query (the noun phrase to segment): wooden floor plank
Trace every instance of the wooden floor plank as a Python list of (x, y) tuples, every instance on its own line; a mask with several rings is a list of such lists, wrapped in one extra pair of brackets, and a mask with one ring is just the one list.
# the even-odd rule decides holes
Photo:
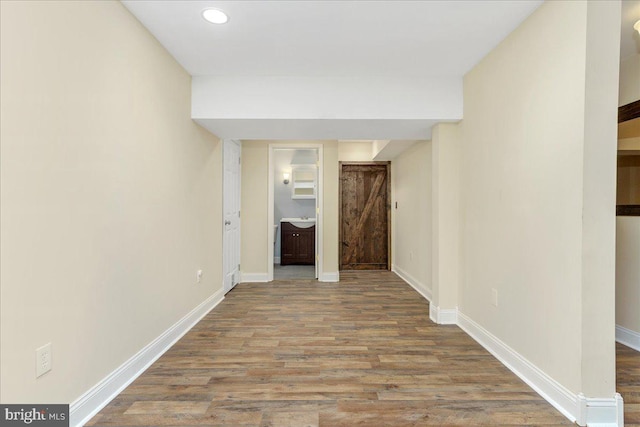
[(625, 426), (629, 427), (631, 426), (640, 427), (640, 352), (634, 350), (619, 343), (616, 343), (616, 359), (617, 383), (616, 388), (623, 398), (624, 404), (624, 415)]
[[(342, 272), (340, 283), (321, 283), (309, 280), (281, 280), (266, 284), (239, 284), (223, 301), (141, 376), (86, 425), (91, 426), (235, 426), (276, 427), (405, 426), (450, 425), (571, 426), (569, 421), (456, 326), (438, 326), (429, 321), (429, 303), (392, 272)], [(640, 389), (630, 387), (627, 392), (640, 397)], [(640, 414), (636, 406), (628, 406), (633, 414)]]

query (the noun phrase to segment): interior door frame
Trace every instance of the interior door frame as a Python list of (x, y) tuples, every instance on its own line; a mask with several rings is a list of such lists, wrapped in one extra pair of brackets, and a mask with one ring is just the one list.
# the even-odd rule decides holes
[(343, 204), (342, 195), (343, 165), (364, 166), (386, 166), (387, 182), (386, 188), (387, 196), (387, 206), (386, 210), (387, 214), (387, 271), (391, 271), (392, 263), (392, 234), (391, 236), (392, 229), (391, 190), (391, 161), (371, 161), (367, 162), (359, 161), (339, 161), (339, 175), (338, 198), (339, 213), (338, 214), (339, 248), (338, 253), (338, 267), (339, 271), (347, 271), (342, 269), (343, 242), (342, 221), (342, 214)]
[(269, 143), (268, 166), (268, 203), (267, 207), (268, 211), (267, 220), (267, 245), (268, 281), (274, 281), (274, 273), (273, 269), (274, 261), (274, 185), (274, 152), (278, 149), (316, 149), (318, 158), (317, 163), (316, 209), (316, 218), (315, 241), (316, 247), (315, 276), (320, 281), (325, 281), (323, 262), (323, 251), (324, 207), (323, 178), (324, 174), (323, 165), (323, 143), (309, 143), (298, 142), (294, 143)]
[(239, 150), (238, 154), (240, 159), (238, 166), (238, 179), (237, 186), (238, 206), (238, 213), (241, 209), (241, 200), (242, 152), (242, 145), (241, 141), (230, 139), (224, 139), (222, 142), (222, 159), (223, 163), (222, 172), (222, 187), (223, 191), (222, 204), (222, 254), (223, 258), (222, 263), (222, 284), (223, 292), (226, 293), (233, 289), (241, 280), (241, 272), (240, 268), (241, 260), (241, 221), (239, 216), (238, 221), (237, 253), (238, 267), (237, 276), (229, 289), (226, 288), (226, 278), (227, 274), (226, 267), (226, 263), (230, 248), (225, 247), (225, 235), (226, 231), (225, 218), (225, 208), (226, 192), (230, 191), (225, 178), (226, 156), (225, 152), (228, 144), (234, 144), (238, 146)]

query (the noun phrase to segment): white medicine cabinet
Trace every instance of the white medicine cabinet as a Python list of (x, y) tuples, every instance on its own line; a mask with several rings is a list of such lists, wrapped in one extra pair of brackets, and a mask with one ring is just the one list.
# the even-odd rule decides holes
[(316, 194), (317, 169), (315, 165), (292, 165), (292, 199), (316, 199)]

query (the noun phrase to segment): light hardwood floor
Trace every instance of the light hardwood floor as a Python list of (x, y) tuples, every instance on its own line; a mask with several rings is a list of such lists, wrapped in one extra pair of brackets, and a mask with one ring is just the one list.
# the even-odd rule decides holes
[(225, 300), (91, 421), (87, 426), (249, 426), (302, 427), (462, 425), (569, 426), (570, 422), (456, 326), (436, 326), (428, 318), (428, 302), (391, 272), (341, 273), (341, 282), (332, 284), (309, 280), (277, 281), (267, 284), (241, 284), (228, 294)]

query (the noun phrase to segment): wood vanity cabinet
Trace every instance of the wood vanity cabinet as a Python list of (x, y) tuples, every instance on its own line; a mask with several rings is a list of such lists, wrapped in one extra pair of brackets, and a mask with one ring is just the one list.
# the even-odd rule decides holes
[(304, 265), (315, 265), (315, 225), (308, 228), (300, 228), (288, 222), (283, 222), (281, 225), (281, 265), (289, 265), (293, 264)]

